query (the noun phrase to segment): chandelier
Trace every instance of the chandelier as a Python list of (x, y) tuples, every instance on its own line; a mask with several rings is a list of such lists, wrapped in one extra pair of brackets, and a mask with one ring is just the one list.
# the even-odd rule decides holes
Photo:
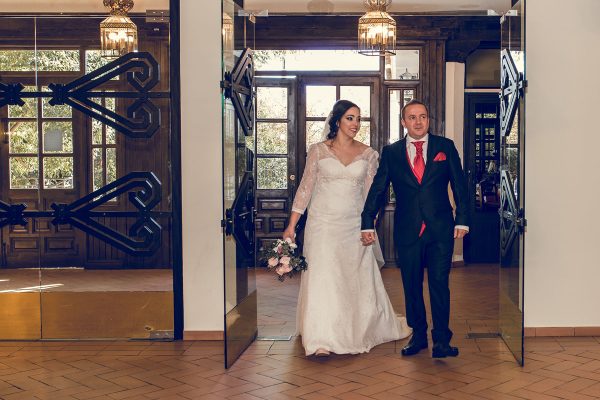
[(128, 11), (132, 9), (134, 5), (134, 0), (103, 0), (104, 6), (110, 8), (110, 15), (100, 23), (101, 49), (101, 54), (103, 57), (116, 58), (127, 53), (137, 51), (138, 43), (137, 27), (127, 15)]
[(391, 2), (391, 0), (363, 0), (368, 11), (359, 19), (358, 28), (358, 52), (365, 55), (382, 56), (395, 54), (396, 34), (396, 21), (385, 11)]

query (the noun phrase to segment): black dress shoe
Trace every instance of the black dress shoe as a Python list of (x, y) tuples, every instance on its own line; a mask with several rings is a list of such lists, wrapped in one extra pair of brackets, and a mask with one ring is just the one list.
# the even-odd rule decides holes
[(433, 345), (432, 354), (432, 358), (437, 358), (454, 357), (458, 356), (459, 352), (458, 348), (456, 347), (451, 346), (448, 344), (437, 343)]
[(401, 353), (404, 356), (409, 356), (414, 355), (418, 353), (422, 350), (428, 347), (427, 339), (419, 338), (413, 335), (407, 345), (402, 348)]

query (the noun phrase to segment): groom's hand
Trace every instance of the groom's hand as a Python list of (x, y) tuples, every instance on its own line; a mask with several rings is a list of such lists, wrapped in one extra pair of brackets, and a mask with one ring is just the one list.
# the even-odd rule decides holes
[(455, 228), (454, 231), (454, 237), (455, 239), (459, 238), (463, 238), (468, 232), (468, 230), (457, 228)]
[(375, 240), (375, 232), (361, 232), (361, 241), (364, 247), (365, 246), (369, 246), (373, 244)]

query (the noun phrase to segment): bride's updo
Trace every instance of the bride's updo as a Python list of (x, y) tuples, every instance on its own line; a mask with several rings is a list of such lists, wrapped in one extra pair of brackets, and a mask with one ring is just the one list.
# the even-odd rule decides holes
[(328, 118), (329, 128), (329, 132), (326, 137), (328, 139), (333, 139), (337, 136), (338, 126), (338, 122), (347, 111), (351, 108), (355, 107), (361, 110), (357, 105), (350, 101), (346, 100), (338, 100), (334, 105), (332, 110)]

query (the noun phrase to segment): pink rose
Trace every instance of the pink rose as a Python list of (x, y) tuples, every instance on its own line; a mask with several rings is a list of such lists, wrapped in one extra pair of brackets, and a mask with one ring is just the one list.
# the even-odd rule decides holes
[(275, 257), (273, 257), (268, 260), (268, 264), (270, 267), (274, 267), (278, 265), (279, 264), (279, 260)]
[(284, 256), (280, 258), (280, 262), (285, 265), (289, 265), (289, 264), (291, 260), (289, 256)]
[(278, 245), (277, 248), (277, 250), (276, 250), (278, 254), (282, 254), (283, 249), (281, 245)]
[(290, 265), (284, 264), (276, 268), (276, 273), (281, 276), (286, 273), (288, 273), (292, 271), (292, 267)]

